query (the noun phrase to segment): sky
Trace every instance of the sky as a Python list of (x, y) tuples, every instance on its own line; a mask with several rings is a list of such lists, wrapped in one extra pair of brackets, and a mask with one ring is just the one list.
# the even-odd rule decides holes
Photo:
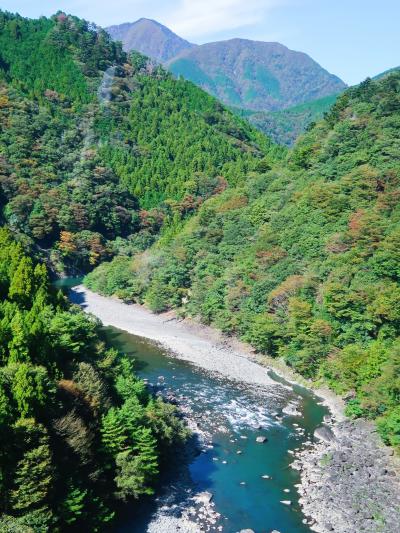
[(104, 27), (125, 22), (132, 22), (142, 17), (155, 19), (168, 27), (182, 37), (199, 44), (236, 37), (268, 41), (278, 41), (292, 49), (305, 52), (330, 72), (337, 75), (349, 84), (354, 84), (400, 64), (400, 0), (178, 0), (59, 0), (0, 0), (0, 8), (29, 17), (48, 16), (60, 10), (76, 15)]

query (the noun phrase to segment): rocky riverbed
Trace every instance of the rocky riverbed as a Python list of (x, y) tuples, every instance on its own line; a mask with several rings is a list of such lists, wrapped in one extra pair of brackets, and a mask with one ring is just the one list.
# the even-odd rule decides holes
[(310, 519), (311, 530), (321, 533), (400, 533), (400, 461), (394, 457), (392, 449), (383, 445), (372, 423), (361, 420), (339, 422), (330, 422), (322, 429), (316, 431), (316, 442), (299, 453), (292, 466), (301, 471), (301, 483), (297, 490), (301, 496), (300, 501), (303, 511)]
[[(293, 457), (292, 467), (300, 472), (301, 480), (297, 487), (304, 516), (303, 523), (305, 527), (320, 533), (400, 533), (400, 470), (398, 461), (393, 455), (393, 450), (384, 446), (375, 431), (373, 424), (361, 420), (353, 421), (345, 420), (341, 414), (340, 403), (330, 394), (323, 394), (325, 400), (336, 416), (327, 418), (325, 425), (307, 438), (300, 450), (294, 448), (288, 451)], [(74, 290), (72, 299), (97, 316), (105, 323), (159, 342), (178, 357), (190, 361), (199, 367), (233, 380), (247, 392), (253, 386), (261, 391), (270, 389), (269, 396), (276, 400), (286, 387), (278, 387), (265, 368), (257, 364), (249, 349), (222, 337), (215, 330), (176, 320), (173, 316), (156, 316), (139, 306), (131, 306), (114, 299), (104, 298), (80, 286)], [(183, 471), (174, 486), (169, 486), (159, 502), (158, 510), (146, 531), (152, 533), (216, 531), (236, 531), (226, 527), (207, 491), (199, 492), (191, 483), (188, 471)], [(212, 389), (199, 388), (195, 402), (205, 403), (202, 412), (193, 413), (182, 395), (177, 401), (205, 451), (211, 440), (210, 434), (204, 433), (202, 429), (206, 424), (211, 433), (221, 430), (219, 416), (208, 416), (207, 401), (219, 390), (214, 385)], [(279, 426), (288, 416), (289, 424), (301, 436), (300, 422), (305, 415), (297, 403), (289, 403), (280, 408), (276, 420)], [(242, 409), (246, 415), (245, 424), (252, 426), (254, 416), (258, 421), (265, 404), (258, 413), (251, 413), (258, 401), (255, 397), (245, 409), (237, 401), (224, 404), (224, 408), (216, 412), (227, 414), (232, 410), (232, 423)], [(282, 494), (277, 504), (292, 510), (294, 494)], [(181, 390), (188, 395), (193, 394), (181, 385)], [(259, 527), (256, 532), (273, 530)], [(270, 480), (270, 475), (261, 475), (263, 479)], [(223, 397), (225, 384), (219, 389)], [(228, 462), (216, 457), (223, 464)], [(237, 442), (227, 436), (231, 443)], [(267, 507), (271, 502), (265, 501)]]

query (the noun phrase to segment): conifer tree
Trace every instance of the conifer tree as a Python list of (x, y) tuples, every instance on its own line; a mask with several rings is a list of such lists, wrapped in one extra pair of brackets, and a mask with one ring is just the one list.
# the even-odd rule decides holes
[(101, 432), (102, 436), (102, 441), (104, 448), (111, 456), (115, 456), (117, 453), (122, 451), (126, 446), (127, 438), (124, 425), (121, 419), (118, 408), (112, 407), (102, 418)]

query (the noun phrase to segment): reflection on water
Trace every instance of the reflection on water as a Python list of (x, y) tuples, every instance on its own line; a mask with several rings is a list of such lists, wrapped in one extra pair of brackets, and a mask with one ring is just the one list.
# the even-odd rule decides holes
[[(313, 431), (321, 422), (326, 410), (320, 406), (312, 395), (300, 387), (290, 387), (277, 384), (268, 388), (245, 386), (206, 372), (185, 362), (166, 355), (164, 351), (149, 342), (113, 328), (104, 328), (105, 333), (110, 343), (134, 357), (137, 362), (137, 372), (153, 386), (156, 391), (166, 395), (174, 395), (187, 413), (197, 422), (203, 436), (202, 452), (190, 461), (185, 475), (171, 481), (166, 479), (158, 501), (146, 507), (141, 506), (141, 513), (125, 519), (118, 528), (118, 532), (141, 533), (145, 531), (153, 513), (162, 510), (167, 513), (180, 513), (179, 507), (172, 507), (186, 498), (189, 504), (193, 491), (211, 491), (216, 510), (222, 515), (214, 527), (222, 526), (225, 533), (233, 533), (245, 528), (251, 528), (257, 533), (268, 533), (274, 529), (284, 533), (304, 533), (310, 531), (298, 507), (295, 486), (299, 481), (298, 473), (288, 466), (293, 459), (292, 453), (312, 437)], [(290, 403), (301, 411), (302, 417), (284, 415), (282, 411)], [(268, 441), (263, 444), (256, 442), (256, 436), (266, 436)], [(174, 474), (178, 464), (172, 466), (167, 475)], [(281, 504), (281, 500), (291, 500), (292, 506)]]

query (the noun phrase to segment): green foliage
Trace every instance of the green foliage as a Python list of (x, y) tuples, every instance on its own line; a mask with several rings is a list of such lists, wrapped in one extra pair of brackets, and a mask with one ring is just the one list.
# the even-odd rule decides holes
[(392, 410), (387, 415), (378, 419), (378, 427), (383, 438), (386, 443), (392, 446), (399, 447), (400, 445), (400, 406), (397, 406)]
[[(129, 358), (105, 347), (100, 336), (100, 325), (96, 319), (85, 314), (77, 307), (72, 307), (49, 286), (45, 265), (34, 263), (14, 241), (9, 230), (0, 227), (0, 355), (0, 427), (2, 438), (0, 453), (0, 527), (2, 531), (42, 532), (75, 529), (101, 530), (112, 520), (117, 501), (152, 493), (157, 478), (160, 455), (167, 453), (170, 446), (183, 440), (186, 434), (174, 408), (168, 409), (162, 403), (152, 419), (147, 414), (153, 407), (153, 401), (143, 382), (134, 375), (133, 364)], [(163, 434), (155, 430), (156, 425), (163, 428)], [(167, 433), (171, 437), (167, 445), (165, 437)]]
[(54, 387), (51, 383), (47, 370), (43, 367), (34, 366), (30, 364), (22, 363), (10, 369), (13, 373), (11, 389), (13, 397), (17, 405), (18, 411), (22, 417), (27, 417), (32, 416), (36, 413), (40, 413), (47, 405), (52, 403), (54, 396)]
[(317, 121), (321, 120), (334, 104), (337, 98), (337, 94), (333, 94), (316, 100), (312, 100), (308, 102), (285, 109), (277, 111), (254, 111), (232, 108), (235, 113), (248, 120), (261, 131), (270, 137), (271, 139), (279, 144), (291, 146), (295, 143), (296, 139), (308, 129)]
[[(260, 159), (257, 171), (249, 173), (247, 180), (208, 199), (194, 216), (168, 241), (159, 243), (126, 263), (132, 278), (124, 285), (125, 297), (146, 304), (156, 311), (178, 308), (181, 314), (196, 316), (230, 334), (235, 334), (248, 341), (259, 351), (284, 358), (286, 362), (306, 377), (326, 380), (334, 390), (349, 397), (348, 413), (353, 416), (364, 416), (379, 420), (379, 428), (386, 441), (398, 446), (398, 438), (400, 305), (399, 264), (399, 189), (400, 73), (394, 73), (376, 82), (369, 80), (341, 95), (324, 119), (309, 130), (288, 154), (285, 163)], [(115, 272), (114, 261), (102, 267), (101, 274), (104, 280), (109, 272)], [(97, 274), (95, 270), (88, 280), (94, 289), (105, 290), (95, 282)]]
[[(56, 270), (86, 271), (123, 250), (129, 256), (153, 243), (160, 231), (173, 233), (206, 199), (227, 186), (244, 180), (248, 171), (254, 169), (260, 160), (267, 156), (274, 160), (283, 154), (283, 150), (272, 145), (270, 141), (191, 83), (176, 79), (139, 54), (126, 55), (104, 31), (82, 20), (59, 13), (51, 19), (32, 20), (0, 12), (0, 190), (4, 217), (13, 230), (31, 245), (36, 245), (42, 256), (50, 259)], [(22, 266), (12, 289), (17, 299), (19, 293), (29, 291), (29, 265)], [(122, 287), (127, 280), (122, 269), (116, 269), (116, 276), (108, 282), (110, 291), (126, 295)]]
[(152, 495), (154, 491), (151, 486), (158, 472), (158, 459), (156, 451), (156, 441), (152, 433), (151, 429), (139, 426), (135, 431), (132, 441), (133, 445), (116, 456), (117, 474), (115, 480), (120, 495), (122, 499), (132, 496), (137, 498), (141, 495)]
[(5, 12), (0, 12), (0, 75), (17, 87), (22, 89), (32, 96), (42, 98), (45, 91), (57, 91), (59, 98), (82, 102), (88, 102), (91, 98), (87, 78), (98, 76), (99, 70), (104, 70), (112, 63), (125, 57), (119, 45), (111, 41), (103, 30), (91, 27), (87, 22), (60, 12), (50, 19), (43, 17), (37, 20), (28, 19)]

